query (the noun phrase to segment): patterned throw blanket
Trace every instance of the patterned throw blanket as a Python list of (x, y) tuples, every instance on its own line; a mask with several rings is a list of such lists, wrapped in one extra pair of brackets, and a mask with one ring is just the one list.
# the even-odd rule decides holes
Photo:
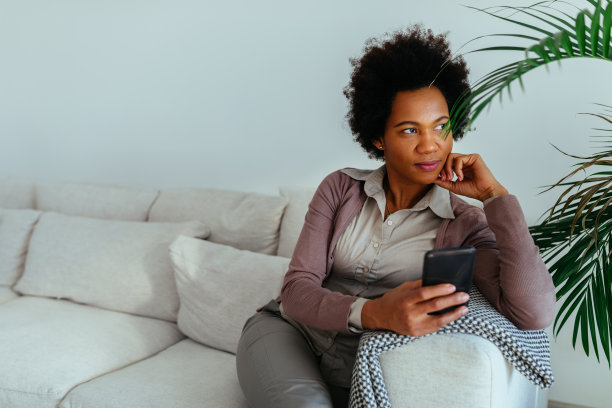
[[(548, 337), (544, 330), (521, 331), (496, 310), (480, 292), (473, 286), (470, 295), (469, 312), (457, 320), (443, 327), (436, 333), (428, 334), (427, 336), (442, 333), (464, 333), (478, 335), (494, 343), (509, 362), (521, 373), (540, 388), (549, 388), (554, 380), (550, 364), (550, 349)], [(361, 336), (356, 361), (353, 369), (350, 396), (350, 408), (391, 407), (385, 386), (378, 356), (382, 353), (410, 343), (419, 338), (385, 331), (368, 331)]]

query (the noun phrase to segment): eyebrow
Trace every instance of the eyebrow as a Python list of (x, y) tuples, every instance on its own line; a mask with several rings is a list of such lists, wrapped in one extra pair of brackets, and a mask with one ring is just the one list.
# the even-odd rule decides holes
[[(411, 121), (404, 121), (395, 125), (394, 128), (399, 126), (407, 124), (416, 125), (420, 125), (420, 123), (419, 122)], [(448, 116), (442, 116), (440, 117), (433, 122), (438, 122), (444, 119), (449, 119)]]

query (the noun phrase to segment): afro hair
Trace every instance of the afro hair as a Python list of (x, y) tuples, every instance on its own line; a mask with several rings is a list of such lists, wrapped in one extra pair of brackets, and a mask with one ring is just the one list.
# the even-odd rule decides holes
[[(471, 92), (468, 80), (469, 69), (462, 57), (451, 58), (451, 51), (445, 34), (436, 35), (429, 29), (425, 30), (418, 24), (407, 29), (394, 32), (389, 40), (382, 42), (374, 38), (368, 39), (365, 44), (363, 56), (359, 59), (350, 57), (351, 64), (354, 68), (349, 84), (344, 88), (343, 93), (349, 101), (349, 111), (346, 116), (355, 141), (359, 142), (370, 158), (384, 161), (384, 153), (374, 147), (373, 142), (383, 136), (387, 119), (391, 113), (392, 103), (398, 91), (415, 90), (433, 85), (442, 92), (450, 110), (454, 103), (463, 95), (467, 95)], [(459, 120), (463, 124), (456, 128), (451, 127), (454, 141), (463, 137), (466, 125), (465, 121)], [(468, 115), (470, 111), (464, 111), (462, 117)]]

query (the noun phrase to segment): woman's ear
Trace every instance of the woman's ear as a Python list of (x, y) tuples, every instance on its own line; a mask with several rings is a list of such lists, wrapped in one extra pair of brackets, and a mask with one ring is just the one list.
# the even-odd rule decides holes
[(380, 150), (384, 150), (384, 143), (383, 138), (382, 138), (375, 140), (373, 143), (376, 148)]

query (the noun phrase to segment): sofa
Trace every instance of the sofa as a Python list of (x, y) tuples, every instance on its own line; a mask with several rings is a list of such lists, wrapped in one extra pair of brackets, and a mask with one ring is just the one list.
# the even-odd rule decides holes
[[(0, 177), (0, 396), (0, 407), (52, 408), (153, 407), (248, 407), (236, 377), (234, 353), (243, 323), (260, 306), (277, 296), (314, 189), (283, 187), (278, 195), (204, 188), (154, 189), (95, 183), (39, 183)], [(509, 364), (493, 344), (472, 334), (432, 335), (381, 355), (380, 360), (392, 407), (545, 407), (547, 394), (530, 383)]]

